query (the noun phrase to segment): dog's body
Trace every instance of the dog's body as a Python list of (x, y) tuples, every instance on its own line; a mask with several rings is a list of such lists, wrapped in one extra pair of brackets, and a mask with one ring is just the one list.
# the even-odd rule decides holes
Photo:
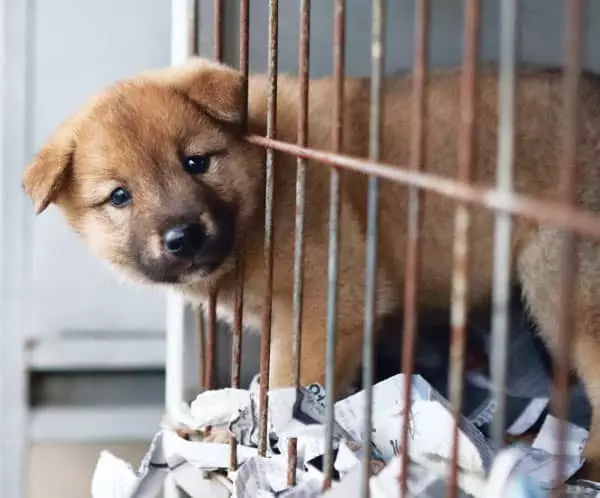
[[(245, 325), (259, 327), (264, 297), (264, 151), (245, 142), (239, 131), (243, 84), (239, 72), (201, 60), (182, 67), (150, 73), (112, 87), (60, 128), (27, 171), (24, 184), (40, 212), (51, 202), (56, 202), (72, 225), (102, 257), (139, 280), (175, 286), (195, 301), (205, 301), (212, 290), (219, 288), (219, 314), (232, 317), (236, 282), (233, 273), (235, 248), (243, 251), (245, 271)], [(558, 72), (533, 72), (520, 76), (518, 90), (515, 177), (516, 191), (550, 198), (558, 194), (561, 151), (562, 79)], [(365, 291), (367, 176), (344, 171), (341, 207), (340, 271), (336, 381), (340, 392), (352, 381), (360, 364)], [(323, 382), (325, 367), (329, 183), (330, 168), (309, 162), (307, 172), (304, 282), (301, 382)], [(273, 315), (270, 386), (292, 384), (293, 282), (296, 158), (277, 153), (275, 157)], [(515, 221), (513, 231), (514, 277), (519, 280), (527, 303), (550, 349), (556, 348), (558, 303), (556, 291), (560, 267), (557, 248), (562, 240), (556, 230)], [(579, 247), (581, 273), (577, 287), (574, 363), (587, 388), (594, 410), (588, 455), (600, 469), (600, 315), (595, 310), (595, 297), (600, 294), (600, 252), (597, 244), (586, 240)], [(424, 196), (419, 305), (430, 310), (449, 307), (453, 253), (454, 203), (439, 195)], [(379, 319), (401, 308), (407, 225), (407, 189), (403, 186), (382, 181), (380, 197), (380, 245), (378, 263), (377, 315)], [(456, 176), (460, 104), (459, 71), (433, 72), (429, 85), (426, 155), (427, 172), (448, 177)], [(579, 202), (588, 209), (600, 210), (600, 83), (592, 76), (585, 76), (580, 89)], [(409, 76), (387, 79), (385, 89), (382, 161), (398, 165), (408, 164), (411, 123), (411, 82)], [(475, 181), (486, 186), (494, 184), (497, 155), (498, 92), (496, 76), (488, 71), (480, 76)], [(485, 305), (490, 299), (494, 225), (491, 213), (474, 208), (472, 222), (473, 245), (470, 254), (469, 304)], [(348, 79), (345, 84), (343, 151), (350, 156), (367, 157), (369, 132), (369, 81)], [(309, 147), (330, 150), (334, 85), (331, 79), (311, 81), (309, 105)], [(166, 230), (192, 218), (203, 226), (201, 255), (188, 264), (163, 248)], [(277, 139), (296, 142), (299, 84), (295, 78), (279, 76)], [(255, 76), (250, 79), (248, 123), (250, 133), (266, 134), (267, 77)], [(208, 153), (211, 157), (210, 168), (192, 178), (181, 165), (181, 158)], [(107, 203), (110, 193), (124, 184), (132, 195), (123, 210)]]

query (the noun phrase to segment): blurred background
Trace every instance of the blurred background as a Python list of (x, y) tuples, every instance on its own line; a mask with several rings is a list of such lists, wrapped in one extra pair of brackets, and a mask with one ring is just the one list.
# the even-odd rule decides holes
[[(37, 219), (20, 189), (21, 172), (55, 126), (102, 86), (145, 69), (171, 64), (172, 1), (166, 0), (0, 0), (0, 153), (0, 469), (0, 497), (88, 497), (91, 477), (100, 450), (106, 447), (137, 466), (164, 412), (165, 386), (165, 296), (159, 291), (140, 288), (122, 282), (78, 241), (53, 208)], [(522, 61), (554, 65), (561, 63), (564, 0), (530, 0), (522, 3)], [(438, 66), (456, 65), (461, 59), (463, 17), (462, 0), (433, 0), (432, 9), (431, 62)], [(409, 68), (412, 61), (414, 0), (389, 0), (387, 69), (390, 73)], [(370, 1), (347, 0), (347, 73), (355, 75), (369, 74)], [(331, 73), (333, 9), (332, 0), (316, 0), (312, 6), (311, 73), (320, 77)], [(296, 73), (298, 63), (298, 1), (280, 1), (280, 71)], [(251, 0), (251, 71), (267, 70), (268, 0)], [(236, 66), (239, 48), (239, 0), (224, 0), (224, 60)], [(482, 56), (488, 62), (498, 58), (498, 0), (483, 1)], [(591, 49), (600, 42), (600, 2), (588, 1), (586, 67), (600, 69), (600, 51)], [(198, 376), (193, 315), (187, 310), (186, 340), (191, 344), (183, 358), (187, 397), (195, 395)], [(199, 32), (200, 54), (211, 56), (213, 43), (212, 0), (200, 0)], [(218, 350), (218, 378), (222, 385), (229, 379), (228, 331), (223, 327)], [(258, 338), (254, 335), (244, 342), (244, 383), (256, 371)]]

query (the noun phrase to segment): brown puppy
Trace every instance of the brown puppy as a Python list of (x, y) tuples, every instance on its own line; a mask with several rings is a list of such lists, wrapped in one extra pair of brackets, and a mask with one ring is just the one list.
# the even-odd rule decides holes
[[(243, 81), (240, 72), (199, 58), (181, 67), (151, 72), (110, 87), (59, 128), (26, 171), (24, 185), (38, 213), (54, 202), (97, 254), (138, 281), (174, 287), (201, 303), (216, 286), (220, 287), (219, 314), (232, 317), (234, 293), (233, 262), (236, 249), (244, 250), (246, 270), (245, 324), (259, 326), (263, 297), (264, 151), (245, 142), (240, 129)], [(545, 197), (556, 195), (560, 144), (561, 77), (558, 72), (532, 72), (519, 76), (516, 178), (516, 190)], [(343, 390), (352, 379), (360, 362), (363, 321), (366, 209), (366, 177), (345, 172), (341, 214), (340, 284), (336, 376), (338, 389)], [(325, 365), (329, 168), (310, 163), (307, 174), (306, 253), (301, 382), (323, 381)], [(276, 154), (274, 225), (273, 337), (271, 363), (271, 386), (289, 385), (292, 381), (292, 307), (295, 195), (295, 158)], [(556, 345), (558, 260), (556, 249), (561, 240), (554, 229), (515, 222), (513, 238), (515, 278), (519, 278), (527, 302), (551, 350)], [(600, 254), (597, 243), (586, 241), (579, 246), (580, 265), (584, 270), (578, 283), (573, 363), (586, 384), (594, 409), (588, 455), (600, 470), (600, 314), (595, 309), (600, 290)], [(448, 308), (451, 280), (454, 203), (430, 194), (425, 199), (422, 249), (423, 267), (420, 301), (423, 306)], [(378, 283), (378, 314), (380, 318), (400, 306), (404, 264), (407, 197), (405, 187), (385, 183), (381, 189), (381, 232)], [(433, 73), (429, 87), (427, 165), (430, 172), (451, 177), (456, 173), (459, 74), (456, 70)], [(589, 209), (600, 209), (600, 83), (592, 76), (586, 76), (581, 85), (580, 202)], [(402, 166), (409, 157), (411, 79), (400, 77), (386, 80), (383, 160)], [(480, 77), (476, 182), (491, 185), (494, 181), (497, 139), (497, 80), (491, 71)], [(474, 235), (470, 300), (473, 305), (490, 302), (493, 217), (483, 210), (474, 210), (472, 225)], [(367, 156), (369, 82), (350, 78), (345, 84), (344, 151), (353, 156)], [(313, 80), (310, 89), (310, 146), (328, 150), (334, 88), (331, 79)], [(280, 140), (295, 142), (299, 90), (296, 78), (279, 77), (277, 135)], [(267, 79), (254, 75), (249, 82), (249, 127), (251, 133), (266, 133)]]

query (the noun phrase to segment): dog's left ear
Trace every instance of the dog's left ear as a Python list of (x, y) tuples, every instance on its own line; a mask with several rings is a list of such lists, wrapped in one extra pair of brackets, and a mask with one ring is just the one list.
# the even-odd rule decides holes
[(75, 148), (75, 130), (73, 122), (69, 120), (61, 124), (25, 171), (22, 184), (24, 191), (33, 201), (36, 214), (42, 213), (56, 198), (64, 187), (71, 172), (72, 159)]
[(244, 77), (242, 73), (228, 66), (206, 59), (197, 57), (181, 65), (157, 70), (146, 73), (146, 77), (160, 84), (166, 84), (184, 95), (195, 103), (207, 113), (216, 119), (228, 123), (240, 123), (242, 119), (244, 83)]

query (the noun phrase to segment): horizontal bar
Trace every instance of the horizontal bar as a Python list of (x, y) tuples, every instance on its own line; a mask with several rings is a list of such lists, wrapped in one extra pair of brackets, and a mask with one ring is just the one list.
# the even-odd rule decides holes
[(416, 187), (435, 193), (460, 202), (476, 205), (499, 212), (511, 213), (533, 221), (571, 230), (580, 235), (589, 236), (600, 240), (600, 215), (557, 202), (537, 200), (525, 195), (501, 192), (496, 189), (467, 185), (455, 180), (428, 173), (410, 171), (405, 167), (401, 168), (388, 164), (299, 146), (286, 142), (256, 135), (246, 136), (247, 141), (253, 144), (285, 153), (359, 172), (380, 177), (394, 182)]

